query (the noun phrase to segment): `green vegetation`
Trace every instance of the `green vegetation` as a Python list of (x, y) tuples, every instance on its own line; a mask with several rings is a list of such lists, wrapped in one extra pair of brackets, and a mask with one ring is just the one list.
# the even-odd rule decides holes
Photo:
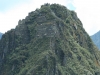
[(43, 4), (40, 9), (36, 9), (35, 11), (30, 12), (28, 16), (24, 19), (19, 21), (18, 23), (18, 27), (17, 25), (16, 28), (9, 31), (3, 35), (0, 41), (0, 75), (100, 75), (100, 54), (98, 50), (93, 43), (88, 35), (83, 28), (81, 21), (78, 19), (77, 14), (73, 11), (68, 10), (66, 7), (58, 4)]

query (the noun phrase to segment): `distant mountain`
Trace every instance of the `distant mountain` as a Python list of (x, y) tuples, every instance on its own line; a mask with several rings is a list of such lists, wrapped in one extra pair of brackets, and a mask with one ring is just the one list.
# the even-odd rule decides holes
[(19, 20), (18, 24), (15, 29), (13, 29), (3, 34), (2, 38), (0, 41), (0, 75), (100, 75), (100, 54), (98, 50), (93, 43), (91, 39), (84, 29), (82, 24), (78, 17), (77, 18), (77, 14), (73, 11), (68, 10), (66, 7), (58, 4), (44, 4), (46, 5), (42, 5), (40, 9), (36, 9), (35, 11), (30, 12), (26, 18), (22, 20)]
[(4, 33), (0, 33), (0, 40), (1, 38), (3, 34)]
[(98, 31), (98, 32), (91, 36), (91, 40), (92, 39), (94, 43), (99, 49), (100, 51), (100, 31)]

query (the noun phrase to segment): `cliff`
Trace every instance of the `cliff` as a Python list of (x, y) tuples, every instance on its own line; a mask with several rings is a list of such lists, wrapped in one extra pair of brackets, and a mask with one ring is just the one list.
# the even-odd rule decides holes
[(36, 9), (35, 11), (30, 12), (26, 18), (22, 20), (19, 20), (18, 24), (15, 29), (13, 29), (5, 33), (2, 37), (0, 41), (0, 75), (100, 75), (100, 55), (98, 50), (95, 46), (91, 40), (91, 39), (84, 29), (82, 24), (78, 17), (77, 18), (77, 14), (73, 11), (68, 10), (66, 7), (58, 4), (44, 4), (46, 5), (42, 5), (40, 9)]

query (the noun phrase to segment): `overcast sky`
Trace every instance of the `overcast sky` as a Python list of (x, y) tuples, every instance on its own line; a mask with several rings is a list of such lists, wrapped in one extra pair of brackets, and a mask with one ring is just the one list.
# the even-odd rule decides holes
[(79, 17), (83, 24), (83, 26), (89, 35), (93, 35), (95, 33), (100, 30), (100, 14), (99, 16), (100, 12), (100, 1), (98, 0), (0, 0), (0, 32), (4, 33), (11, 29), (11, 28), (15, 28), (18, 23), (19, 19), (23, 19), (27, 16), (29, 12), (33, 11), (37, 8), (41, 8), (39, 7), (45, 3), (58, 3), (62, 5), (65, 5), (68, 9), (76, 11), (78, 16)]

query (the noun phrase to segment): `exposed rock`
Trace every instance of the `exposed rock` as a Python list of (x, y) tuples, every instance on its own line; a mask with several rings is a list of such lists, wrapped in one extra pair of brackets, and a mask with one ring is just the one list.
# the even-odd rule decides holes
[(100, 65), (100, 61), (99, 63), (100, 57), (100, 55), (98, 50), (95, 46), (91, 40), (91, 39), (88, 34), (84, 30), (81, 22), (77, 16), (78, 15), (74, 12), (69, 10), (64, 6), (62, 6), (58, 4), (44, 4), (46, 5), (42, 5), (40, 9), (36, 9), (35, 11), (30, 12), (28, 16), (26, 16), (26, 18), (22, 20), (19, 20), (18, 24), (15, 29), (13, 29), (5, 33), (2, 37), (0, 41), (0, 75), (99, 75)]

